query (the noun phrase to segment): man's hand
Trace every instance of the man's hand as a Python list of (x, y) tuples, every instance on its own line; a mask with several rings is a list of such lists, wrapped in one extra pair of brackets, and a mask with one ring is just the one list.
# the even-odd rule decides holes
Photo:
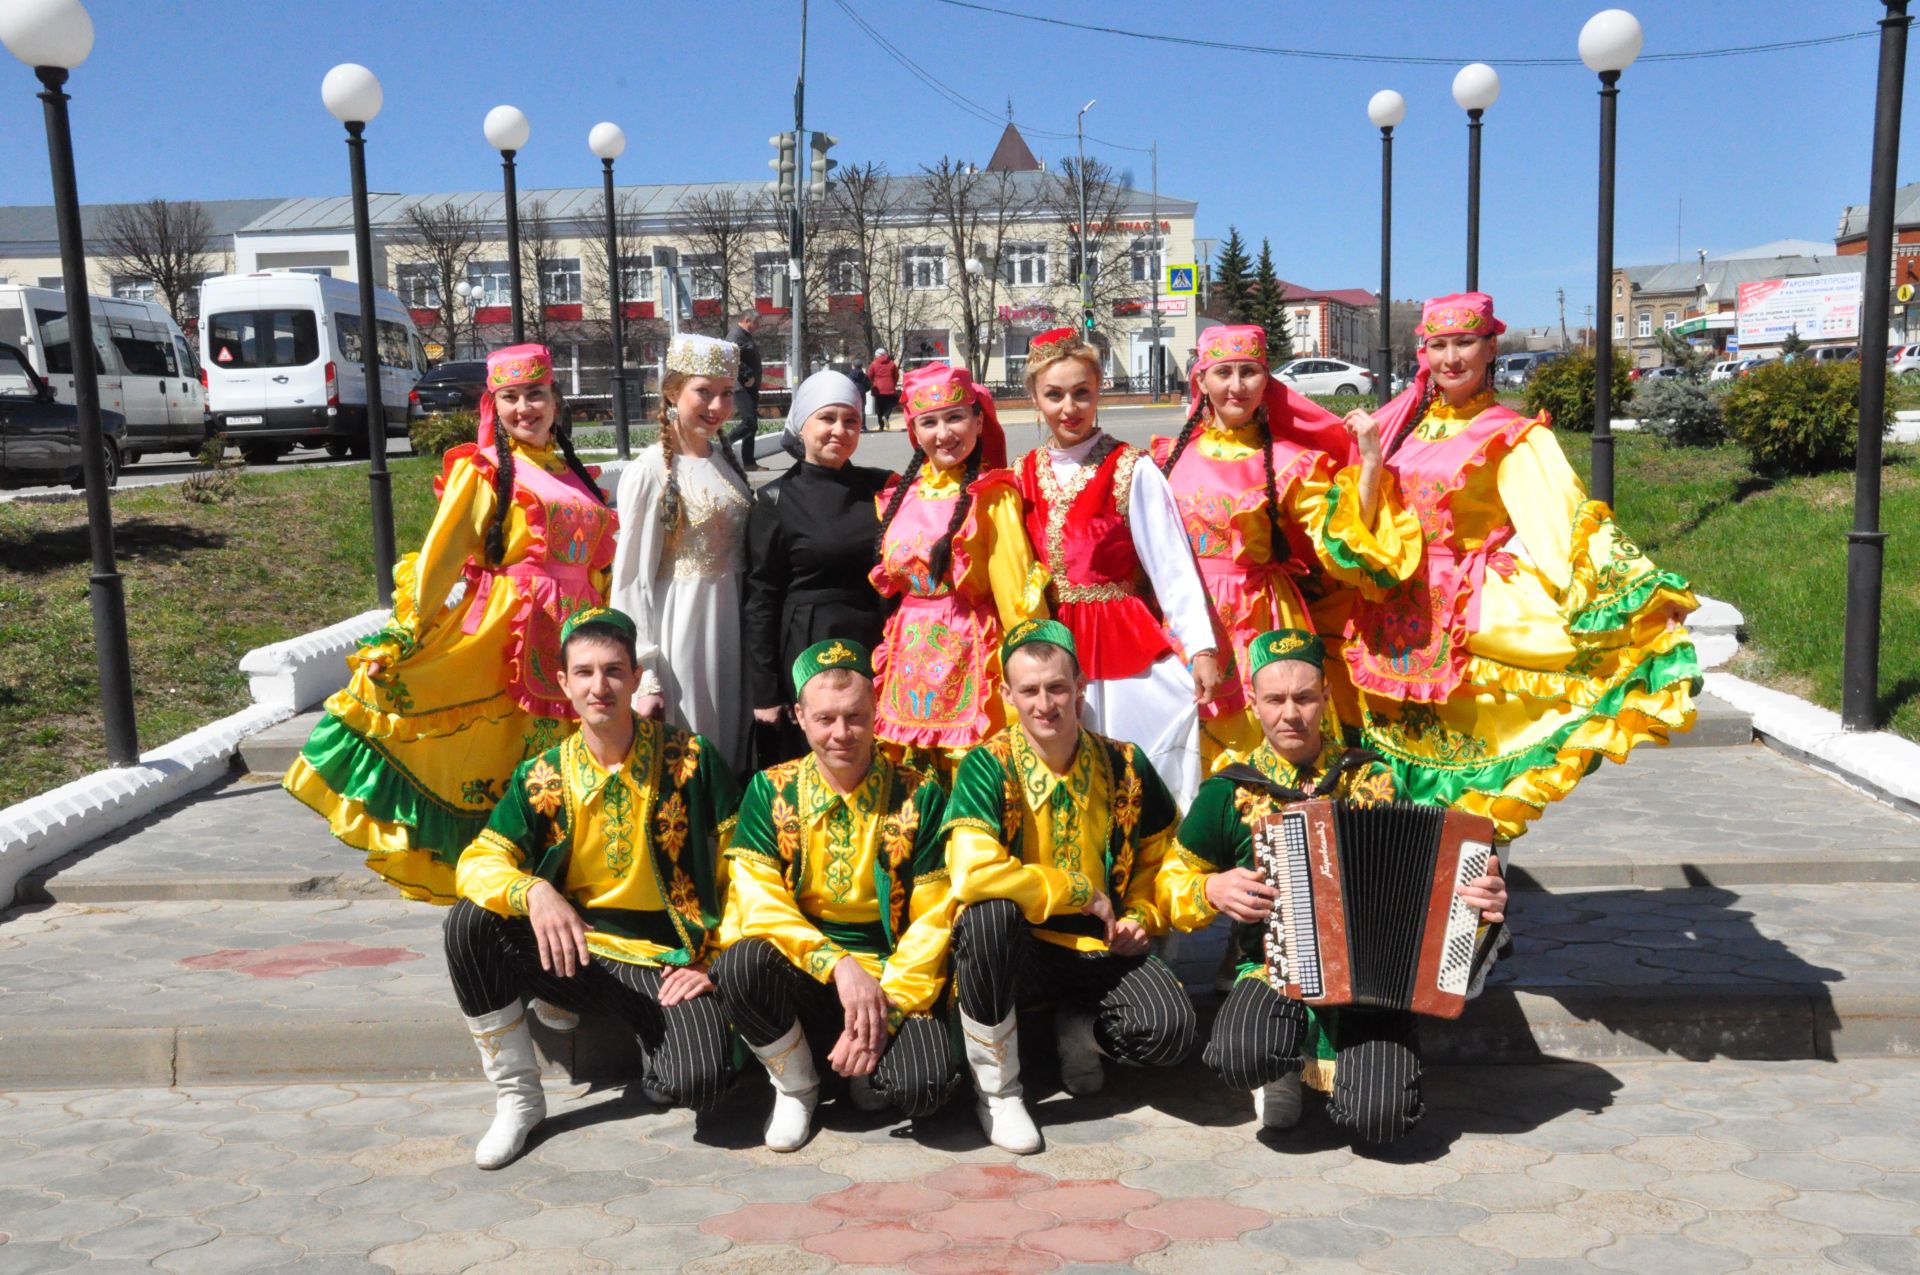
[(1145, 928), (1137, 921), (1131, 918), (1123, 918), (1113, 924), (1109, 941), (1109, 950), (1112, 955), (1126, 957), (1143, 955), (1149, 950), (1150, 940)]
[(782, 720), (785, 710), (781, 705), (763, 708), (757, 708), (753, 709), (753, 715), (756, 720), (764, 724), (776, 724)]
[(656, 693), (635, 696), (632, 702), (633, 711), (641, 718), (651, 720), (663, 720), (665, 704), (664, 695)]
[(1217, 654), (1211, 650), (1196, 653), (1191, 662), (1191, 669), (1194, 682), (1194, 703), (1201, 705), (1209, 704), (1215, 697), (1224, 677)]
[(527, 892), (528, 917), (536, 939), (542, 969), (562, 977), (571, 977), (588, 963), (590, 956), (586, 941), (587, 926), (580, 914), (550, 883), (541, 880)]
[(839, 1074), (847, 1076), (871, 1074), (887, 1045), (887, 1021), (891, 1004), (875, 978), (851, 954), (842, 957), (834, 967), (832, 977), (841, 1002), (845, 1027), (841, 1037), (828, 1056), (829, 1065)]
[(1083, 914), (1099, 918), (1104, 924), (1103, 940), (1111, 944), (1115, 930), (1115, 915), (1110, 897), (1105, 891), (1096, 891), (1093, 897), (1081, 910)]
[(713, 984), (704, 967), (697, 965), (671, 968), (662, 976), (658, 1000), (662, 1008), (670, 1007), (690, 1000), (713, 991)]
[(1508, 894), (1497, 856), (1490, 856), (1488, 863), (1489, 873), (1464, 883), (1456, 890), (1456, 894), (1467, 904), (1480, 910), (1481, 922), (1491, 924), (1504, 921), (1504, 909)]
[(1204, 892), (1209, 904), (1235, 921), (1246, 923), (1264, 923), (1270, 916), (1277, 891), (1260, 872), (1237, 867), (1228, 871), (1212, 874), (1205, 879)]

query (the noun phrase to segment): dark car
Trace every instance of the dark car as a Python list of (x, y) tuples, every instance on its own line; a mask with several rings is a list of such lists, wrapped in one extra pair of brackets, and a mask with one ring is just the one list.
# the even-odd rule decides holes
[(485, 386), (486, 364), (481, 361), (459, 361), (443, 363), (429, 371), (415, 386), (409, 397), (409, 417), (413, 418), (459, 411), (476, 411)]
[[(33, 371), (22, 352), (12, 345), (0, 344), (0, 486), (17, 487), (69, 482), (76, 487), (83, 486), (83, 463), (77, 407), (57, 401), (53, 389)], [(126, 429), (124, 414), (102, 410), (100, 414), (107, 486), (116, 485)]]

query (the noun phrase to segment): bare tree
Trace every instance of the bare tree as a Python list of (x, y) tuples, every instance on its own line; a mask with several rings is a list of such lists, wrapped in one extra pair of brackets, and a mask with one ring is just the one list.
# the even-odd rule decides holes
[(439, 312), (439, 325), (448, 359), (458, 350), (463, 308), (454, 289), (468, 278), (469, 265), (485, 243), (479, 218), (462, 205), (447, 202), (434, 205), (415, 203), (408, 207), (393, 242), (400, 263), (415, 267), (411, 274), (424, 275), (429, 285), (427, 296), (411, 295), (409, 301), (424, 301)]
[(1132, 195), (1122, 175), (1097, 157), (1086, 160), (1086, 228), (1081, 228), (1080, 162), (1076, 156), (1063, 159), (1047, 181), (1045, 198), (1050, 216), (1065, 229), (1069, 268), (1061, 275), (1061, 286), (1071, 288), (1076, 310), (1081, 296), (1081, 261), (1091, 276), (1088, 294), (1099, 326), (1101, 316), (1112, 316), (1114, 302), (1133, 299), (1142, 290), (1132, 279), (1132, 242), (1136, 232), (1121, 228)]
[(569, 321), (555, 319), (550, 312), (551, 306), (580, 303), (582, 298), (569, 284), (563, 262), (577, 260), (565, 257), (561, 249), (561, 233), (543, 197), (521, 203), (519, 218), (525, 339), (550, 346), (562, 335), (578, 335), (577, 325)]
[(902, 352), (907, 331), (923, 323), (934, 293), (908, 287), (898, 250), (902, 225), (916, 219), (915, 182), (890, 177), (883, 165), (871, 162), (843, 169), (830, 186), (816, 238), (827, 248), (823, 274), (828, 287), (827, 328), (839, 334), (844, 344), (860, 344), (869, 357), (876, 347)]
[(176, 321), (184, 326), (197, 312), (197, 286), (211, 270), (214, 245), (210, 219), (203, 205), (195, 201), (172, 201), (156, 198), (139, 203), (114, 205), (106, 209), (95, 238), (108, 274), (150, 283)]
[(693, 194), (678, 206), (672, 228), (686, 242), (688, 254), (700, 260), (690, 263), (693, 284), (697, 290), (703, 285), (717, 292), (722, 331), (751, 286), (752, 251), (765, 235), (770, 220), (763, 200), (741, 194), (728, 185)]
[[(976, 377), (984, 378), (998, 324), (997, 304), (1008, 283), (1007, 247), (1017, 239), (1022, 222), (1030, 223), (1038, 208), (1038, 191), (1031, 178), (1007, 171), (984, 171), (945, 156), (937, 164), (923, 168), (922, 216), (932, 226), (935, 239), (951, 253), (952, 266), (947, 275), (947, 286), (958, 301), (969, 369)], [(981, 263), (977, 272), (968, 269), (968, 262)]]
[[(611, 346), (609, 311), (615, 277), (626, 280), (620, 291), (623, 308), (642, 299), (634, 285), (640, 272), (634, 263), (644, 253), (638, 206), (630, 192), (616, 192), (614, 208), (615, 251), (625, 272), (617, 277), (609, 267), (605, 231), (608, 210), (604, 193), (595, 201), (585, 223), (593, 229), (583, 237), (583, 275), (586, 312), (585, 329)], [(630, 352), (636, 345), (630, 332), (625, 344)]]

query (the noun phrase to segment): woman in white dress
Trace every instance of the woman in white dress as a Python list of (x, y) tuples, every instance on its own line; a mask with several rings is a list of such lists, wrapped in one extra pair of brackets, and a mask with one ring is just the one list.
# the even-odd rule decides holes
[(685, 333), (671, 341), (661, 388), (660, 441), (642, 450), (621, 476), (616, 499), (622, 514), (609, 602), (635, 620), (641, 679), (632, 704), (641, 716), (657, 717), (707, 738), (736, 773), (743, 772), (748, 762), (749, 730), (741, 620), (741, 590), (751, 489), (729, 448), (713, 443), (731, 416), (739, 353), (733, 343)]

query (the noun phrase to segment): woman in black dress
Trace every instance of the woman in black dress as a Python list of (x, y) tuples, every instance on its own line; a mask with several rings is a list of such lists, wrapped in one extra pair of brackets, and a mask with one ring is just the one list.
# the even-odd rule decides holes
[(803, 446), (805, 458), (758, 491), (747, 523), (748, 570), (745, 609), (749, 686), (755, 717), (756, 767), (763, 767), (804, 754), (806, 745), (793, 718), (790, 670), (793, 660), (810, 645), (831, 637), (855, 639), (871, 649), (879, 645), (890, 604), (874, 590), (866, 577), (874, 565), (878, 522), (875, 497), (892, 476), (889, 471), (850, 464), (859, 440), (864, 405), (858, 387), (845, 374), (827, 369), (811, 376), (799, 386), (785, 426)]

